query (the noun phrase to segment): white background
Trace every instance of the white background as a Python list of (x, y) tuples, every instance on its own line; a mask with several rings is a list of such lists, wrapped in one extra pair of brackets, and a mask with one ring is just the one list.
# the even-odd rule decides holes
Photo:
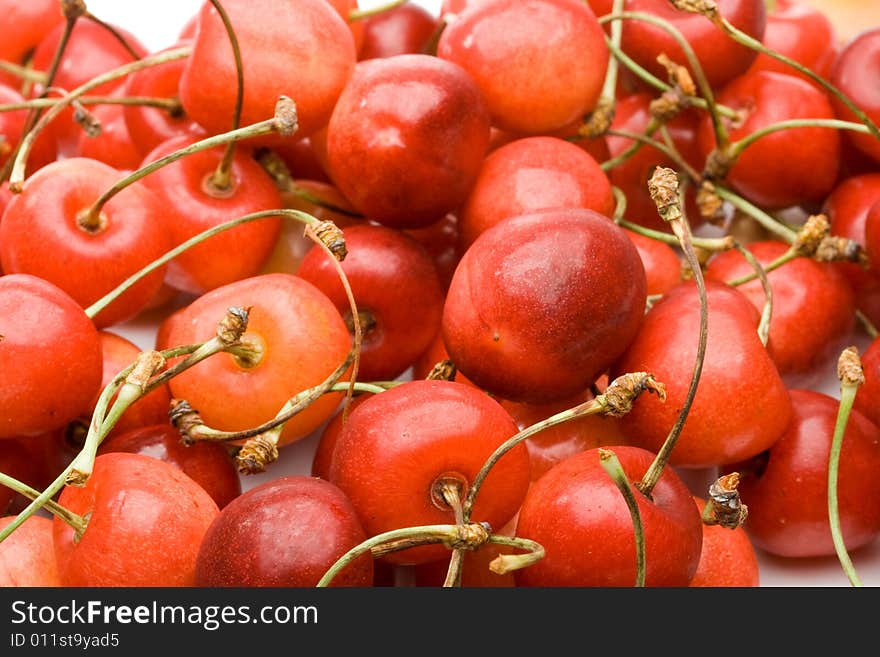
[[(129, 0), (87, 0), (89, 10), (100, 18), (127, 29), (140, 38), (143, 44), (151, 50), (157, 50), (173, 44), (181, 27), (196, 13), (202, 0), (152, 0), (148, 2)], [(782, 559), (760, 554), (762, 586), (850, 586), (835, 557), (819, 559)], [(308, 474), (317, 436), (285, 447), (280, 461), (272, 466), (264, 475), (245, 477), (242, 482), (245, 488), (249, 488), (269, 478), (285, 474)], [(853, 561), (864, 583), (868, 586), (880, 585), (880, 539), (872, 545), (852, 554)], [(119, 332), (124, 334), (143, 348), (153, 348), (154, 329), (161, 316), (148, 316), (119, 328)], [(439, 11), (441, 0), (414, 0), (414, 4), (420, 4), (435, 13)], [(360, 7), (369, 7), (385, 3), (367, 0), (361, 0)], [(830, 378), (826, 391), (835, 394), (836, 379)], [(703, 473), (693, 473), (691, 478), (700, 478)], [(873, 4), (866, 1), (860, 5)]]

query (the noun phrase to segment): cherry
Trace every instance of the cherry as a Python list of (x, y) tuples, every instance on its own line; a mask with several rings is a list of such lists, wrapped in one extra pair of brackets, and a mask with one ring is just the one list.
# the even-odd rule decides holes
[[(311, 475), (329, 481), (330, 477), (330, 465), (337, 442), (348, 416), (342, 407), (325, 426), (321, 433), (319, 441), (314, 453), (310, 471)], [(361, 395), (353, 398), (348, 407), (348, 413), (369, 398), (369, 395)]]
[[(423, 380), (406, 382), (363, 401), (350, 414), (337, 440), (330, 465), (329, 478), (349, 496), (369, 536), (399, 528), (455, 522), (454, 514), (441, 490), (443, 483), (458, 487), (462, 501), (486, 459), (504, 442), (518, 432), (509, 414), (494, 400), (474, 387), (451, 381)], [(473, 510), (473, 518), (499, 528), (515, 515), (529, 484), (529, 460), (525, 446), (519, 444), (509, 451), (494, 465), (479, 492)], [(387, 555), (384, 559), (397, 564), (417, 564), (442, 559), (449, 552), (443, 545), (425, 545)]]
[[(880, 70), (880, 28), (870, 28), (862, 31), (846, 43), (835, 62), (829, 80), (848, 97), (875, 123), (880, 122), (880, 94), (876, 90), (877, 75)], [(876, 162), (880, 162), (880, 141), (873, 135), (856, 133), (847, 131), (846, 138), (861, 151), (869, 156)], [(837, 116), (845, 120), (860, 122), (856, 115), (838, 98), (832, 95), (832, 101)]]
[[(778, 371), (783, 377), (793, 374), (806, 374), (832, 362), (830, 358), (836, 359), (855, 324), (855, 298), (845, 278), (831, 263), (821, 263), (806, 257), (797, 257), (767, 274), (774, 298), (769, 335), (770, 352)], [(711, 259), (706, 270), (707, 277), (729, 282), (755, 271), (738, 251), (731, 250), (719, 254)], [(750, 243), (747, 247), (762, 265), (767, 265), (789, 251), (789, 246), (781, 241), (767, 240)], [(761, 282), (755, 280), (738, 286), (760, 312), (766, 302)]]
[(93, 472), (83, 487), (67, 486), (61, 492), (59, 504), (88, 521), (81, 535), (57, 516), (53, 522), (54, 546), (61, 582), (65, 586), (193, 586), (195, 579), (196, 557), (205, 532), (219, 512), (217, 505), (206, 491), (177, 467), (143, 454), (113, 452), (100, 455), (95, 459)]
[(27, 2), (16, 0), (3, 0), (0, 4), (0, 13), (3, 17), (4, 24), (15, 28), (6, 30), (0, 48), (0, 59), (16, 63), (23, 63), (47, 33), (65, 21), (57, 0), (31, 0)]
[[(370, 219), (394, 228), (412, 228), (423, 227), (440, 219), (463, 202), (475, 179), (488, 146), (489, 118), (478, 87), (466, 72), (455, 64), (429, 55), (405, 54), (359, 62), (333, 111), (327, 129), (327, 158), (331, 179), (353, 206)], [(406, 93), (407, 103), (401, 104), (400, 95)]]
[(587, 208), (610, 217), (615, 206), (609, 179), (592, 156), (575, 145), (555, 137), (538, 136), (516, 139), (494, 150), (486, 157), (471, 191), (458, 214), (462, 249), (469, 247), (480, 233), (506, 218), (533, 211), (554, 208)]
[[(394, 229), (375, 225), (361, 225), (345, 228), (345, 237), (348, 254), (341, 264), (348, 280), (357, 306), (363, 338), (358, 374), (362, 380), (389, 380), (399, 377), (429, 345), (441, 320), (444, 301), (444, 292), (432, 258), (416, 239)], [(335, 266), (320, 247), (314, 246), (306, 254), (296, 271), (297, 275), (313, 284), (331, 299), (353, 333), (354, 325), (348, 299)]]
[(439, 22), (437, 18), (425, 8), (414, 3), (406, 3), (369, 17), (363, 23), (363, 42), (358, 55), (359, 60), (388, 57), (401, 54), (417, 54), (425, 52), (425, 48), (437, 29)]
[[(300, 138), (306, 137), (327, 123), (334, 106), (354, 67), (356, 56), (353, 33), (331, 4), (323, 0), (291, 0), (280, 5), (272, 0), (225, 0), (222, 5), (229, 17), (240, 48), (245, 83), (241, 122), (245, 126), (273, 116), (276, 99), (281, 95), (291, 96), (296, 104)], [(198, 29), (193, 39), (193, 53), (187, 60), (180, 82), (180, 99), (187, 114), (209, 133), (222, 133), (231, 126), (237, 94), (237, 72), (229, 38), (221, 17), (212, 3), (204, 2), (199, 14)]]
[[(244, 493), (224, 508), (208, 529), (200, 546), (196, 563), (195, 585), (219, 587), (314, 587), (326, 571), (344, 554), (367, 538), (352, 504), (338, 487), (327, 481), (312, 477), (286, 476), (266, 482)], [(373, 582), (373, 565), (371, 555), (365, 554), (344, 569), (331, 583), (335, 586), (371, 586)]]
[[(28, 110), (11, 110), (0, 112), (0, 158), (0, 166), (5, 165), (10, 157), (15, 151), (22, 137), (28, 114)], [(38, 135), (28, 159), (26, 173), (30, 174), (56, 159), (56, 145), (54, 139), (49, 131), (44, 131)], [(20, 93), (0, 83), (0, 104), (11, 104), (24, 102), (24, 98)]]
[[(413, 370), (412, 374), (414, 379), (422, 379), (427, 378), (435, 366), (442, 361), (451, 360), (443, 338), (442, 330), (438, 330), (429, 346), (416, 360), (413, 365)], [(454, 380), (457, 382), (475, 386), (465, 375), (457, 371)]]
[[(326, 158), (319, 159), (311, 142), (317, 137), (317, 133), (309, 137), (301, 139), (290, 138), (273, 145), (272, 150), (285, 162), (293, 178), (301, 180), (307, 180), (324, 183), (332, 186), (332, 182), (326, 170)], [(327, 132), (323, 128), (320, 132)]]
[(100, 124), (101, 130), (99, 135), (91, 136), (83, 130), (78, 139), (75, 152), (79, 156), (100, 161), (119, 170), (135, 170), (140, 166), (143, 156), (133, 143), (123, 116), (124, 106), (109, 104), (96, 107), (90, 110), (93, 116)]
[(586, 208), (541, 211), (509, 218), (484, 232), (463, 255), (447, 293), (442, 323), (444, 342), (454, 363), (469, 379), (499, 397), (524, 402), (546, 402), (566, 398), (585, 390), (622, 353), (638, 331), (644, 312), (646, 276), (637, 249), (622, 230), (604, 216)]
[[(829, 522), (827, 497), (829, 453), (838, 409), (838, 401), (825, 393), (803, 389), (791, 389), (794, 412), (789, 426), (768, 451), (747, 462), (733, 466), (743, 475), (739, 488), (742, 501), (750, 508), (746, 526), (754, 545), (774, 555), (796, 557), (828, 556), (835, 554)], [(838, 502), (842, 533), (847, 550), (852, 551), (873, 541), (880, 532), (880, 501), (870, 492), (875, 473), (880, 465), (880, 429), (857, 410), (852, 410), (848, 420), (839, 461)]]
[(861, 357), (864, 376), (864, 382), (859, 389), (854, 400), (854, 407), (880, 427), (880, 376), (880, 340), (874, 338), (865, 350)]
[(624, 229), (625, 234), (632, 241), (638, 252), (645, 270), (646, 278), (646, 292), (648, 296), (664, 294), (681, 282), (682, 278), (682, 264), (678, 253), (669, 245), (665, 243), (626, 229)]
[[(33, 450), (27, 449), (25, 441), (32, 439), (29, 437), (24, 439), (6, 438), (0, 440), (0, 472), (31, 486), (38, 485), (37, 476), (41, 466), (33, 458)], [(18, 502), (24, 498), (11, 489), (0, 485), (0, 516), (5, 515), (9, 510), (14, 500)]]
[(365, 37), (366, 21), (361, 19), (351, 20), (350, 16), (353, 12), (358, 10), (358, 0), (327, 0), (333, 7), (342, 19), (348, 26), (351, 32), (355, 48), (355, 52), (359, 53), (363, 47)]
[[(487, 102), (493, 126), (523, 135), (541, 134), (562, 128), (590, 113), (598, 101), (609, 57), (603, 31), (588, 4), (563, 0), (489, 0), (469, 5), (443, 31), (437, 45), (437, 56), (463, 67), (476, 82)], [(542, 62), (539, 71), (527, 64), (534, 61)]]
[[(706, 468), (751, 457), (770, 447), (784, 431), (792, 416), (792, 403), (777, 369), (757, 334), (758, 312), (743, 293), (723, 283), (709, 279), (706, 283), (709, 310), (707, 347), (696, 396), (669, 461), (673, 465), (691, 468)], [(666, 403), (642, 395), (635, 402), (631, 411), (621, 418), (622, 430), (632, 444), (653, 451), (659, 450), (679, 416), (692, 377), (699, 325), (699, 299), (694, 281), (686, 281), (666, 293), (646, 314), (638, 334), (608, 374), (613, 378), (627, 372), (648, 371), (666, 385)]]
[(97, 330), (78, 304), (66, 293), (48, 281), (26, 274), (8, 274), (0, 277), (0, 357), (4, 365), (0, 373), (0, 438), (43, 433), (63, 426), (86, 410), (101, 382), (101, 348)]
[[(688, 584), (689, 587), (758, 587), (760, 583), (760, 569), (755, 549), (745, 527), (741, 526), (732, 529), (717, 525), (703, 524), (702, 535), (702, 546), (699, 563), (696, 572)], [(701, 512), (707, 502), (702, 497), (694, 496), (697, 507)]]
[[(515, 535), (537, 541), (545, 548), (545, 557), (529, 567), (514, 571), (517, 586), (600, 586), (632, 587), (636, 580), (637, 563), (633, 521), (626, 502), (612, 479), (600, 464), (600, 447), (570, 456), (556, 465), (531, 486), (520, 508)], [(646, 586), (686, 586), (696, 572), (700, 556), (702, 535), (700, 515), (689, 489), (672, 468), (665, 468), (649, 499), (633, 486), (644, 531), (646, 558)], [(637, 447), (619, 446), (613, 448), (628, 478), (636, 482), (652, 463), (655, 454)]]
[(875, 273), (880, 269), (880, 241), (880, 199), (870, 207), (865, 219), (865, 249), (867, 253), (870, 265), (870, 269)]
[[(821, 203), (836, 184), (840, 163), (840, 136), (838, 130), (818, 127), (803, 127), (782, 130), (761, 136), (741, 151), (726, 178), (740, 194), (763, 208), (776, 209), (797, 205), (801, 206)], [(731, 141), (742, 139), (774, 123), (794, 119), (834, 119), (835, 115), (827, 95), (815, 86), (793, 75), (761, 70), (757, 70), (738, 77), (725, 86), (717, 95), (716, 102), (745, 113), (743, 118), (734, 124), (728, 119), (724, 119)], [(715, 134), (709, 115), (703, 118), (698, 130), (698, 144), (705, 157), (716, 148)]]
[[(41, 516), (31, 516), (18, 529), (0, 544), (0, 586), (9, 587), (62, 587), (53, 546), (52, 520)], [(6, 527), (15, 517), (0, 518), (0, 529)]]
[[(291, 397), (320, 383), (344, 361), (351, 346), (351, 338), (342, 317), (328, 298), (310, 283), (294, 275), (277, 273), (251, 277), (222, 286), (204, 294), (170, 317), (170, 325), (164, 335), (162, 348), (202, 342), (215, 334), (217, 322), (231, 306), (250, 308), (247, 332), (243, 339), (254, 349), (253, 360), (246, 361), (229, 354), (219, 354), (176, 376), (168, 384), (174, 398), (188, 401), (208, 425), (218, 430), (237, 431), (253, 428), (272, 419)], [(285, 424), (280, 445), (306, 437), (331, 416), (340, 399), (340, 394), (323, 396)]]
[(431, 256), (445, 292), (448, 288), (461, 256), (460, 240), (459, 235), (460, 231), (459, 220), (456, 214), (450, 213), (441, 219), (425, 227), (409, 229), (404, 231), (420, 242), (428, 251)]

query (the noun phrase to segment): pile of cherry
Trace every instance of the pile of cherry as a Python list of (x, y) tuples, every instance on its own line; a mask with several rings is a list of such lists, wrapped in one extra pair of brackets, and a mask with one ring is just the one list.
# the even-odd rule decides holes
[[(364, 11), (355, 0), (208, 0), (171, 48), (149, 53), (131, 33), (96, 18), (80, 0), (0, 1), (0, 515), (0, 584), (40, 586), (459, 586), (758, 586), (757, 550), (784, 557), (836, 557), (854, 586), (862, 583), (849, 555), (874, 543), (880, 531), (880, 341), (880, 142), (880, 26), (840, 40), (827, 16), (799, 1), (729, 0), (447, 0), (438, 16), (403, 1)], [(268, 472), (286, 446), (319, 433), (310, 476), (277, 476), (242, 493), (241, 477)], [(141, 350), (118, 327), (147, 314), (161, 318), (154, 350)], [(708, 473), (711, 485), (696, 487), (690, 474)]]

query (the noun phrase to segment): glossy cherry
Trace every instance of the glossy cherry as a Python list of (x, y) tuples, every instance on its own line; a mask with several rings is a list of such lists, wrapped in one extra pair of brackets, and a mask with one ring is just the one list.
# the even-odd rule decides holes
[(34, 0), (27, 2), (16, 0), (3, 0), (0, 4), (0, 13), (3, 17), (5, 24), (16, 28), (6, 30), (0, 48), (0, 59), (15, 63), (22, 64), (48, 32), (65, 21), (57, 0)]
[(90, 110), (94, 118), (100, 123), (101, 129), (100, 134), (91, 137), (86, 131), (81, 131), (77, 141), (75, 151), (78, 156), (100, 161), (119, 170), (134, 170), (139, 167), (143, 158), (142, 152), (135, 147), (123, 115), (123, 106), (110, 104), (96, 107)]
[(483, 233), (463, 255), (446, 296), (442, 326), (445, 345), (460, 371), (477, 384), (501, 398), (534, 403), (563, 399), (583, 391), (622, 354), (639, 329), (645, 309), (645, 271), (634, 245), (610, 219), (589, 209), (542, 210), (506, 219)]
[(677, 251), (667, 244), (632, 231), (624, 229), (627, 236), (633, 243), (637, 249), (646, 273), (646, 295), (664, 294), (682, 281), (682, 262)]
[(363, 42), (358, 55), (358, 60), (386, 57), (402, 54), (422, 54), (438, 27), (438, 18), (422, 6), (412, 3), (406, 3), (363, 20)]
[[(635, 585), (637, 559), (632, 516), (622, 494), (600, 463), (598, 447), (573, 455), (557, 464), (532, 485), (520, 509), (516, 530), (516, 536), (537, 541), (545, 548), (545, 557), (534, 564), (515, 572), (517, 586), (600, 586), (631, 587)], [(639, 509), (644, 532), (646, 551), (646, 586), (686, 586), (696, 571), (700, 556), (702, 535), (700, 515), (688, 488), (672, 468), (665, 468), (649, 499), (631, 484)], [(630, 482), (638, 482), (654, 459), (654, 454), (638, 447), (618, 446), (613, 448)]]
[[(0, 143), (0, 166), (4, 166), (20, 142), (27, 118), (28, 110), (12, 110), (0, 112), (0, 135), (3, 139)], [(43, 131), (35, 140), (27, 162), (26, 174), (29, 174), (51, 162), (56, 158), (56, 145), (53, 135), (48, 131)], [(25, 100), (21, 94), (10, 87), (0, 83), (0, 104), (9, 104), (20, 103)]]
[[(0, 587), (61, 587), (53, 544), (53, 525), (51, 519), (39, 516), (33, 516), (29, 518), (0, 544)], [(0, 518), (0, 530), (13, 521), (13, 516)]]
[[(830, 81), (855, 103), (876, 124), (880, 119), (880, 95), (876, 88), (877, 75), (880, 70), (880, 26), (864, 30), (846, 43), (835, 62), (831, 74)], [(846, 138), (861, 151), (869, 156), (876, 162), (880, 162), (880, 141), (873, 135), (848, 132)], [(836, 97), (831, 97), (837, 116), (845, 120), (860, 122), (855, 114)]]
[[(744, 525), (731, 530), (719, 525), (702, 525), (702, 546), (699, 563), (696, 572), (688, 584), (689, 587), (756, 587), (760, 585), (760, 568), (755, 548)], [(698, 509), (701, 513), (706, 503), (703, 498), (694, 497)]]
[[(196, 566), (195, 585), (200, 586), (225, 587), (314, 587), (330, 567), (346, 552), (367, 539), (355, 509), (344, 493), (335, 485), (319, 478), (301, 476), (287, 476), (273, 479), (247, 491), (223, 509), (209, 528), (200, 546)], [(371, 586), (373, 582), (373, 561), (368, 552), (350, 564), (331, 581), (331, 586)]]
[[(41, 482), (36, 481), (37, 475), (40, 469), (40, 464), (33, 459), (33, 450), (27, 449), (25, 441), (32, 438), (28, 437), (23, 439), (7, 438), (0, 440), (0, 472), (33, 487), (38, 486)], [(8, 512), (14, 500), (18, 503), (25, 499), (10, 488), (0, 485), (0, 517)]]
[[(195, 567), (198, 550), (207, 529), (219, 512), (216, 504), (207, 492), (175, 466), (145, 455), (119, 452), (100, 455), (95, 459), (93, 471), (84, 487), (68, 486), (62, 490), (58, 503), (88, 521), (85, 530), (79, 538), (72, 527), (57, 517), (53, 521), (54, 547), (61, 581), (64, 586), (193, 586), (195, 579)], [(143, 551), (149, 548), (149, 558)]]
[(880, 427), (880, 340), (874, 338), (861, 355), (861, 359), (865, 382), (860, 386), (854, 401), (854, 407), (864, 414), (868, 418)]
[[(469, 5), (444, 30), (437, 44), (437, 56), (463, 67), (476, 82), (487, 102), (493, 126), (523, 135), (543, 134), (566, 126), (590, 113), (598, 102), (609, 56), (602, 29), (588, 4), (563, 0), (490, 0)], [(524, 63), (531, 61), (542, 61), (539, 71)]]
[[(489, 117), (479, 89), (470, 76), (458, 65), (429, 55), (406, 54), (360, 62), (334, 109), (327, 128), (327, 156), (330, 176), (338, 188), (361, 213), (378, 222), (396, 228), (417, 228), (436, 222), (462, 203), (473, 184), (487, 149), (489, 136)], [(401, 94), (407, 95), (407, 104), (400, 103)]]

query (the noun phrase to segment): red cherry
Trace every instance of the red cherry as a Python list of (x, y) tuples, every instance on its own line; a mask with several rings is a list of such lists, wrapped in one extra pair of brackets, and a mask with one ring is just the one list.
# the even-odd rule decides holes
[[(422, 353), (413, 365), (413, 379), (426, 379), (428, 375), (439, 362), (446, 360), (451, 360), (443, 338), (442, 331), (438, 331), (435, 335), (433, 341), (426, 351)], [(456, 372), (455, 381), (461, 383), (472, 385), (476, 385), (460, 372)]]
[[(416, 239), (393, 229), (375, 225), (358, 225), (344, 230), (348, 254), (341, 264), (351, 287), (360, 317), (363, 336), (358, 375), (363, 380), (391, 380), (401, 375), (429, 345), (435, 333), (443, 312), (444, 292), (436, 269), (430, 256)], [(295, 274), (313, 284), (331, 299), (353, 333), (354, 325), (348, 299), (334, 264), (322, 249), (314, 246), (305, 255)]]
[[(218, 147), (189, 155), (161, 168), (142, 179), (142, 184), (154, 192), (164, 205), (166, 214), (170, 216), (168, 230), (172, 244), (177, 245), (212, 227), (246, 214), (283, 207), (279, 191), (270, 177), (244, 147), (237, 148), (232, 162), (231, 183), (228, 189), (218, 189), (209, 181), (223, 158), (224, 148)], [(267, 218), (245, 224), (214, 236), (174, 258), (168, 265), (166, 282), (176, 289), (193, 294), (200, 294), (223, 285), (257, 274), (270, 255), (280, 230), (281, 218)], [(145, 158), (144, 165), (199, 140), (197, 135), (179, 135), (161, 144)]]
[[(28, 110), (0, 111), (0, 166), (5, 165), (9, 156), (14, 153), (21, 139), (27, 118)], [(56, 156), (56, 144), (50, 131), (46, 130), (42, 132), (37, 136), (27, 161), (26, 174), (30, 174), (54, 160)], [(9, 104), (20, 103), (25, 100), (21, 94), (4, 84), (0, 84), (0, 104)], [(9, 189), (5, 185), (3, 189)]]
[(535, 403), (563, 399), (585, 390), (626, 348), (638, 330), (644, 313), (645, 295), (645, 273), (637, 251), (623, 231), (604, 216), (587, 209), (563, 209), (536, 212), (506, 219), (483, 233), (463, 255), (447, 293), (442, 325), (444, 342), (457, 368), (476, 384), (505, 399)]
[[(29, 518), (0, 544), (0, 587), (62, 587), (53, 546), (52, 520), (41, 516), (33, 516)], [(0, 529), (4, 528), (16, 518), (11, 516), (0, 518)]]
[(516, 139), (492, 151), (485, 159), (470, 193), (458, 214), (462, 249), (467, 249), (482, 232), (506, 218), (533, 211), (554, 208), (586, 208), (608, 216), (612, 214), (615, 206), (609, 179), (593, 157), (577, 146), (558, 138), (540, 136)]
[[(683, 429), (670, 456), (670, 464), (692, 468), (706, 468), (751, 457), (770, 447), (788, 425), (792, 412), (792, 403), (776, 367), (757, 334), (758, 312), (743, 293), (723, 283), (707, 279), (709, 315), (707, 348), (697, 392)], [(643, 395), (636, 400), (631, 411), (621, 418), (622, 429), (631, 443), (652, 451), (658, 451), (678, 418), (692, 377), (698, 341), (700, 303), (694, 282), (687, 281), (666, 293), (647, 313), (638, 334), (608, 375), (613, 378), (627, 372), (648, 371), (666, 385), (666, 402)]]
[[(351, 79), (339, 99), (327, 128), (327, 158), (331, 177), (339, 189), (361, 213), (378, 222), (396, 228), (423, 227), (440, 219), (463, 202), (475, 179), (488, 145), (489, 129), (488, 115), (478, 87), (460, 66), (432, 56), (410, 54), (359, 62)], [(399, 101), (403, 93), (407, 99), (406, 104)]]
[(867, 214), (865, 220), (865, 247), (870, 264), (871, 270), (876, 274), (880, 269), (880, 199), (872, 205)]
[(73, 528), (57, 517), (53, 522), (54, 546), (61, 581), (64, 586), (190, 586), (194, 585), (196, 557), (205, 532), (219, 512), (216, 504), (204, 489), (175, 466), (145, 455), (118, 452), (100, 455), (95, 459), (93, 471), (84, 487), (68, 486), (62, 490), (58, 503), (88, 521), (85, 530), (78, 538)]
[[(262, 355), (257, 366), (247, 367), (228, 354), (219, 354), (176, 376), (168, 384), (174, 398), (187, 400), (198, 411), (206, 424), (218, 430), (235, 431), (249, 429), (273, 419), (291, 397), (324, 381), (345, 359), (351, 347), (351, 338), (342, 318), (331, 301), (310, 283), (296, 276), (278, 273), (252, 277), (217, 288), (199, 297), (179, 312), (172, 315), (170, 325), (163, 335), (163, 348), (203, 342), (215, 334), (217, 324), (231, 306), (250, 308), (246, 337), (262, 348)], [(326, 394), (285, 424), (280, 444), (292, 442), (308, 435), (330, 417), (340, 400), (340, 394)]]
[[(826, 394), (812, 390), (792, 389), (791, 393), (794, 415), (787, 429), (766, 453), (749, 462), (738, 464), (734, 468), (743, 475), (739, 488), (742, 501), (750, 508), (745, 527), (756, 546), (773, 554), (792, 557), (826, 556), (835, 554), (830, 528), (827, 499), (829, 454), (838, 410), (838, 401)], [(838, 506), (844, 542), (849, 551), (872, 542), (880, 532), (880, 501), (871, 492), (875, 474), (880, 466), (880, 429), (857, 410), (852, 410), (848, 420), (839, 461)]]
[[(0, 225), (0, 258), (5, 272), (33, 274), (52, 282), (66, 291), (84, 307), (90, 306), (148, 264), (166, 253), (171, 247), (164, 218), (167, 208), (162, 208), (157, 197), (148, 189), (136, 182), (108, 202), (100, 212), (100, 225), (94, 227), (83, 225), (81, 217), (104, 192), (123, 176), (118, 170), (95, 160), (75, 157), (57, 161), (41, 169), (26, 181), (23, 190), (8, 205)], [(133, 317), (142, 311), (159, 289), (164, 275), (164, 267), (160, 267), (137, 283), (95, 316), (94, 320), (99, 327), (106, 327)], [(46, 259), (47, 250), (54, 255)]]
[(646, 292), (649, 296), (653, 295), (664, 294), (681, 282), (682, 278), (682, 264), (678, 254), (670, 245), (629, 230), (623, 229), (627, 236), (633, 243), (637, 250), (645, 270), (647, 287)]
[[(33, 458), (33, 451), (25, 447), (26, 441), (33, 439), (37, 441), (37, 437), (30, 437), (22, 439), (8, 438), (0, 439), (0, 472), (16, 479), (35, 488), (39, 483), (37, 479), (41, 464), (35, 462)], [(0, 516), (4, 515), (9, 511), (13, 501), (19, 502), (25, 499), (10, 488), (0, 485)]]
[[(326, 159), (319, 159), (312, 144), (317, 135), (313, 134), (310, 138), (298, 139), (286, 139), (274, 145), (272, 149), (286, 164), (293, 178), (301, 180), (308, 180), (333, 185), (326, 170)], [(321, 132), (326, 132), (322, 128)]]
[[(760, 570), (755, 549), (744, 526), (731, 529), (716, 525), (702, 525), (702, 548), (699, 563), (695, 574), (688, 584), (689, 587), (756, 587), (760, 585)], [(697, 507), (702, 513), (706, 500), (695, 496)]]
[(134, 144), (123, 116), (123, 106), (119, 105), (107, 104), (90, 109), (91, 113), (101, 126), (101, 131), (99, 135), (93, 137), (83, 130), (80, 134), (76, 146), (76, 154), (81, 157), (89, 158), (100, 161), (119, 170), (135, 170), (140, 166), (143, 156)]
[[(293, 0), (280, 4), (272, 0), (224, 0), (223, 5), (235, 31), (241, 54), (245, 84), (241, 122), (244, 126), (274, 117), (274, 106), (280, 94), (291, 97), (296, 104), (298, 117), (298, 137), (304, 138), (326, 124), (337, 100), (351, 73), (356, 60), (354, 41), (351, 31), (330, 3), (323, 0)], [(235, 61), (224, 24), (213, 4), (204, 2), (199, 15), (199, 28), (194, 37), (193, 53), (187, 60), (180, 82), (180, 99), (187, 114), (211, 134), (230, 130), (238, 88)]]
[(159, 459), (178, 468), (205, 489), (221, 510), (241, 493), (241, 480), (227, 449), (224, 444), (203, 442), (188, 446), (183, 444), (181, 434), (167, 422), (163, 424), (146, 425), (115, 434), (102, 442), (98, 454), (117, 452), (136, 453)]
[[(612, 479), (600, 464), (599, 447), (573, 455), (556, 465), (531, 486), (520, 511), (516, 529), (516, 536), (536, 541), (545, 548), (545, 557), (534, 564), (514, 572), (517, 586), (603, 586), (630, 587), (635, 585), (637, 563), (633, 521), (627, 504)], [(700, 516), (689, 490), (673, 469), (666, 467), (648, 499), (633, 486), (644, 530), (646, 557), (646, 586), (686, 586), (696, 571), (700, 556), (702, 537)], [(654, 460), (654, 454), (638, 447), (618, 446), (613, 449), (630, 481), (638, 481)]]
[[(559, 129), (589, 114), (594, 108), (600, 95), (609, 56), (603, 31), (589, 5), (564, 0), (491, 0), (469, 5), (444, 30), (437, 45), (437, 55), (464, 68), (476, 82), (486, 100), (494, 127), (525, 135), (540, 134)], [(525, 63), (541, 61), (538, 71)]]
[[(877, 81), (880, 70), (880, 27), (874, 27), (861, 32), (845, 44), (834, 64), (830, 80), (841, 91), (875, 123), (880, 122), (880, 94), (877, 90)], [(880, 141), (875, 136), (846, 131), (846, 138), (861, 151), (869, 156), (876, 162), (880, 162)], [(860, 122), (856, 115), (840, 100), (832, 96), (832, 101), (837, 116), (844, 120)]]
[(450, 213), (440, 220), (425, 227), (405, 230), (405, 232), (415, 238), (427, 249), (433, 260), (445, 292), (448, 288), (461, 256), (460, 242), (459, 235), (460, 230), (458, 217), (454, 214)]
[(76, 302), (58, 287), (38, 277), (22, 274), (8, 274), (0, 277), (0, 357), (3, 364), (0, 373), (0, 438), (43, 433), (63, 426), (86, 410), (101, 382), (101, 349), (97, 330)]
[(3, 17), (4, 24), (15, 28), (4, 30), (4, 37), (0, 46), (0, 58), (14, 63), (22, 63), (44, 37), (56, 27), (63, 24), (64, 18), (56, 0), (31, 0), (24, 2), (17, 0), (1, 0), (0, 5), (0, 13)]
[[(743, 150), (726, 178), (736, 190), (748, 199), (764, 208), (777, 209), (790, 206), (820, 203), (830, 193), (836, 182), (840, 165), (840, 131), (827, 128), (808, 127), (782, 130), (763, 136)], [(744, 75), (730, 82), (717, 95), (717, 102), (745, 113), (745, 117), (734, 126), (724, 118), (732, 143), (778, 121), (794, 119), (834, 119), (835, 115), (828, 97), (815, 86), (793, 75), (759, 70)], [(707, 113), (699, 126), (698, 142), (703, 155), (707, 157), (716, 145), (713, 127)]]
[[(209, 528), (201, 544), (196, 564), (195, 586), (219, 587), (314, 587), (330, 567), (344, 554), (367, 539), (352, 503), (338, 487), (324, 480), (302, 476), (287, 476), (266, 482), (244, 493), (225, 507)], [(333, 579), (332, 586), (372, 586), (374, 565), (368, 552), (350, 564)]]
[[(311, 468), (311, 475), (326, 480), (330, 481), (330, 466), (336, 444), (344, 426), (345, 413), (341, 408), (326, 425), (321, 434), (320, 439), (314, 453)], [(352, 398), (349, 408), (349, 414), (357, 406), (366, 400), (371, 395), (363, 395)]]
[[(489, 456), (518, 430), (507, 412), (489, 396), (473, 387), (450, 381), (428, 380), (407, 382), (369, 398), (352, 411), (338, 438), (331, 462), (329, 476), (351, 499), (368, 535), (413, 526), (454, 523), (454, 514), (435, 489), (445, 479), (459, 482), (463, 488), (461, 499)], [(472, 516), (475, 521), (486, 521), (493, 527), (501, 527), (515, 514), (529, 485), (529, 460), (525, 446), (520, 444), (505, 454), (493, 467), (478, 493)], [(416, 564), (441, 559), (449, 553), (446, 547), (428, 544), (383, 557), (396, 564)]]
[(327, 0), (347, 25), (352, 35), (356, 53), (359, 53), (363, 46), (365, 36), (366, 20), (350, 20), (349, 18), (352, 12), (358, 10), (358, 0)]
[(363, 42), (358, 55), (359, 60), (388, 57), (401, 54), (422, 54), (439, 25), (438, 18), (421, 5), (406, 3), (368, 18), (364, 21), (364, 31)]
[[(831, 357), (836, 359), (855, 324), (855, 298), (846, 280), (830, 263), (821, 263), (805, 257), (798, 257), (768, 274), (773, 300), (769, 337), (770, 353), (781, 375), (804, 374), (817, 369), (820, 364), (828, 364)], [(753, 269), (738, 251), (731, 250), (717, 255), (708, 264), (705, 275), (720, 281), (732, 281), (742, 276), (754, 273)], [(773, 240), (749, 243), (748, 248), (761, 264), (767, 265), (790, 250), (787, 244)], [(760, 312), (765, 304), (764, 290), (758, 279), (738, 286)]]
[(861, 358), (865, 382), (860, 386), (855, 398), (854, 407), (880, 427), (880, 340), (874, 338), (865, 350)]

